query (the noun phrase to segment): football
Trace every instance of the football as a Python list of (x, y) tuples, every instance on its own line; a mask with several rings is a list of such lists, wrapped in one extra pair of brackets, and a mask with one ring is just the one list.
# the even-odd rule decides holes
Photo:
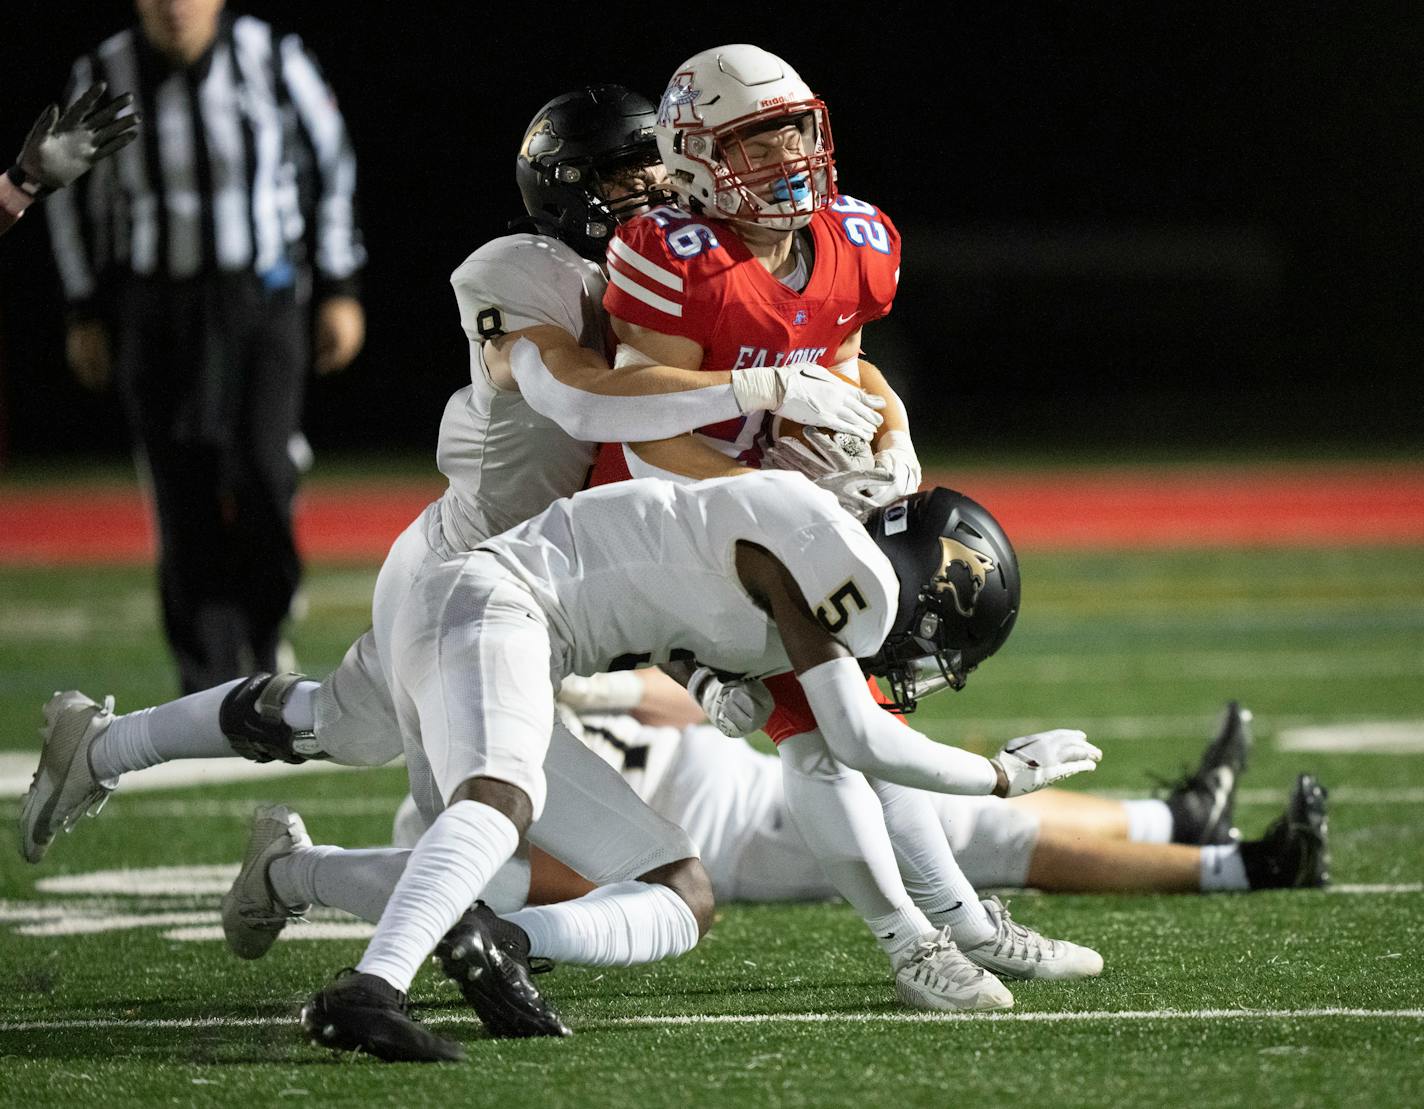
[[(836, 445), (851, 462), (849, 469), (873, 469), (873, 451), (870, 441), (845, 432), (833, 432), (825, 428), (818, 429), (831, 436)], [(806, 425), (773, 413), (768, 424), (769, 439), (773, 442), (786, 438), (792, 438), (807, 444), (805, 437)], [(830, 373), (851, 385), (858, 387), (858, 382), (832, 369), (827, 368)], [(814, 451), (814, 446), (806, 444)]]

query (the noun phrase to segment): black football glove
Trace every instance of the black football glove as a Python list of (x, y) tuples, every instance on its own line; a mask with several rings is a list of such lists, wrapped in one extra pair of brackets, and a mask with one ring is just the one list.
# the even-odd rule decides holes
[(133, 96), (127, 93), (101, 101), (107, 85), (99, 81), (84, 91), (64, 113), (53, 103), (43, 111), (30, 131), (16, 163), (7, 171), (15, 185), (37, 199), (70, 184), (100, 161), (116, 152), (135, 138), (140, 118), (135, 112), (117, 119), (119, 113), (132, 104)]

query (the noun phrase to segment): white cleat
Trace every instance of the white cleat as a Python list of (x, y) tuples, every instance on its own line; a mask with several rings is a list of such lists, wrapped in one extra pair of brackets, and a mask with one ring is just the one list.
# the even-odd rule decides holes
[(23, 803), (20, 819), (21, 854), (30, 863), (39, 863), (60, 829), (68, 833), (83, 815), (97, 815), (118, 780), (98, 781), (90, 768), (89, 753), (94, 742), (106, 731), (113, 719), (114, 696), (107, 696), (101, 706), (77, 690), (56, 692), (44, 708), (46, 724), (40, 731), (42, 746), (39, 764)]
[(268, 879), (268, 869), (272, 863), (299, 848), (313, 846), (300, 815), (283, 805), (259, 807), (255, 812), (242, 867), (222, 902), (222, 922), (225, 939), (230, 949), (242, 959), (256, 959), (266, 954), (290, 919), (298, 919), (309, 909), (309, 905), (285, 905), (275, 894)]
[(1049, 939), (1012, 919), (1006, 906), (996, 897), (981, 901), (996, 929), (996, 935), (983, 943), (963, 950), (964, 954), (976, 964), (1004, 977), (1018, 979), (1072, 980), (1100, 975), (1103, 967), (1102, 956), (1091, 949), (1065, 941)]
[(993, 974), (969, 961), (950, 938), (949, 928), (942, 928), (921, 941), (904, 964), (898, 967), (895, 977), (896, 995), (902, 1003), (912, 1008), (930, 1010), (974, 1011), (1010, 1008), (1014, 1003), (1012, 994)]

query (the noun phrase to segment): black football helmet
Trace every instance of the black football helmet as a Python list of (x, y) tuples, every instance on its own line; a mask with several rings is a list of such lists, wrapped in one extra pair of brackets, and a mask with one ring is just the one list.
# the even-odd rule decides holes
[(513, 229), (531, 229), (560, 239), (586, 258), (602, 263), (609, 240), (617, 223), (645, 206), (670, 202), (672, 192), (648, 187), (610, 202), (605, 199), (606, 186), (624, 174), (661, 162), (653, 130), (658, 109), (645, 98), (619, 85), (594, 85), (565, 93), (548, 102), (535, 115), (524, 135), (516, 165), (516, 177), (529, 218), (515, 222)]
[(1020, 605), (1020, 575), (1015, 553), (1000, 525), (985, 508), (963, 494), (943, 487), (913, 494), (874, 511), (865, 523), (869, 533), (891, 563), (900, 582), (898, 609), (891, 631), (877, 655), (863, 662), (869, 673), (889, 679), (892, 711), (913, 712), (927, 661), (943, 680), (934, 685), (962, 689), (969, 673), (1001, 647), (1012, 631)]

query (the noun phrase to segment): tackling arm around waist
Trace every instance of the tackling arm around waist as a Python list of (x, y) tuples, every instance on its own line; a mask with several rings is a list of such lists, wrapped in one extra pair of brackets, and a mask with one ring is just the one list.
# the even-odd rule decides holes
[(611, 367), (599, 354), (582, 346), (567, 332), (552, 326), (538, 326), (497, 341), (486, 359), (493, 367), (506, 354), (513, 379), (531, 406), (555, 421), (573, 437), (587, 441), (619, 442), (653, 440), (674, 436), (697, 427), (737, 417), (743, 413), (729, 371), (705, 371), (660, 363), (625, 344)]

